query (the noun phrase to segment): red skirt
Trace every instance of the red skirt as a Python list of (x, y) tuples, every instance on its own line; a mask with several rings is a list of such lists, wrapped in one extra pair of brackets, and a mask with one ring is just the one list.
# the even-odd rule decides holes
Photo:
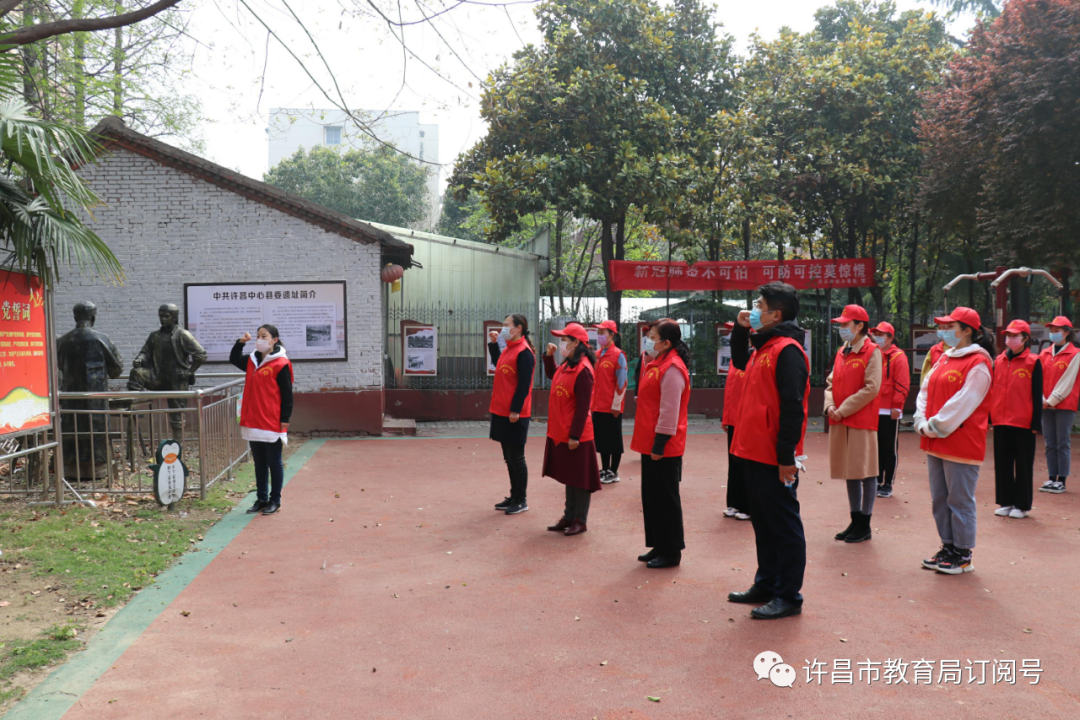
[(567, 443), (556, 444), (551, 437), (547, 436), (543, 463), (542, 476), (550, 477), (567, 486), (585, 489), (594, 492), (601, 489), (595, 444), (593, 440), (581, 442), (576, 450), (570, 450)]

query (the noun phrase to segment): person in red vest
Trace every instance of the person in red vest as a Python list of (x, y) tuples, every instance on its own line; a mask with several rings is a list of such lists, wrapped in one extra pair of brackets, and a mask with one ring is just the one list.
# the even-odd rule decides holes
[(230, 363), (247, 373), (241, 405), (240, 431), (242, 439), (248, 441), (254, 463), (257, 489), (257, 500), (247, 512), (269, 515), (279, 512), (284, 475), (282, 456), (283, 447), (288, 441), (287, 433), (293, 407), (293, 369), (279, 338), (279, 332), (275, 326), (267, 324), (257, 329), (256, 350), (245, 357), (243, 351), (245, 344), (252, 339), (250, 333), (245, 333), (234, 345), (230, 354)]
[(655, 570), (679, 565), (685, 544), (680, 488), (688, 422), (688, 408), (691, 386), (688, 368), (689, 354), (678, 323), (668, 318), (653, 324), (645, 340), (646, 356), (651, 359), (641, 372), (631, 449), (641, 455), (641, 493), (646, 546), (652, 549), (637, 558)]
[(1000, 506), (995, 515), (1019, 519), (1027, 516), (1032, 507), (1033, 487), (1033, 469), (1036, 447), (1035, 435), (1041, 431), (1042, 405), (1042, 365), (1038, 355), (1030, 352), (1031, 336), (1029, 324), (1022, 320), (1012, 320), (1005, 330), (1006, 351), (995, 359), (990, 416), (993, 425), (996, 503)]
[(941, 549), (932, 557), (922, 561), (923, 567), (947, 574), (959, 574), (973, 571), (972, 555), (976, 540), (976, 514), (975, 493), (981, 465), (985, 458), (991, 395), (994, 345), (982, 328), (978, 313), (971, 308), (958, 307), (946, 316), (935, 319), (945, 329), (944, 341), (949, 348), (924, 379), (918, 397), (914, 428), (921, 437), (920, 446), (926, 453), (933, 515), (942, 544)]
[(906, 354), (895, 345), (895, 329), (889, 322), (881, 322), (869, 332), (882, 353), (882, 381), (878, 401), (879, 406), (877, 435), (878, 463), (877, 497), (886, 498), (891, 497), (898, 460), (898, 437), (900, 422), (910, 388), (910, 366)]
[(604, 484), (619, 482), (618, 470), (624, 450), (622, 427), (622, 419), (628, 380), (626, 355), (618, 344), (619, 332), (614, 320), (607, 320), (596, 326), (599, 349), (596, 364), (596, 377), (592, 398), (592, 417), (596, 438), (596, 447), (601, 459), (600, 481)]
[(948, 348), (943, 339), (946, 331), (943, 328), (937, 327), (937, 335), (940, 341), (932, 346), (928, 352), (921, 369), (921, 377), (923, 381), (928, 376), (930, 371)]
[[(595, 357), (589, 345), (588, 332), (579, 323), (569, 323), (563, 331), (553, 330), (552, 335), (562, 338), (559, 348), (550, 343), (543, 358), (546, 376), (552, 381), (549, 397), (548, 428), (542, 474), (565, 485), (565, 508), (563, 518), (546, 529), (570, 536), (586, 532), (591, 493), (601, 489), (600, 477), (590, 408), (595, 380)], [(556, 366), (555, 352), (560, 352), (562, 363)]]
[(851, 522), (848, 527), (835, 535), (835, 540), (856, 543), (872, 539), (871, 520), (876, 495), (879, 466), (877, 447), (878, 400), (882, 379), (882, 357), (879, 347), (869, 339), (869, 316), (863, 307), (854, 304), (846, 306), (840, 316), (831, 321), (838, 326), (843, 345), (837, 351), (832, 372), (828, 375), (824, 401), (825, 412), (829, 422), (830, 473), (833, 479), (846, 480)]
[[(491, 415), (489, 438), (500, 443), (510, 479), (510, 495), (496, 505), (494, 509), (513, 515), (528, 511), (527, 496), (528, 472), (525, 456), (525, 448), (531, 416), (532, 389), (535, 365), (535, 350), (530, 342), (527, 318), (520, 314), (513, 314), (506, 317), (501, 331), (489, 333), (489, 355), (496, 368), (489, 411)], [(505, 346), (505, 350), (500, 350), (500, 339)]]
[(1073, 342), (1074, 330), (1071, 321), (1063, 316), (1059, 316), (1046, 325), (1052, 345), (1044, 349), (1040, 354), (1043, 373), (1042, 425), (1049, 478), (1039, 491), (1057, 494), (1065, 492), (1066, 479), (1070, 472), (1071, 444), (1071, 431), (1080, 399), (1080, 385), (1077, 381), (1077, 373), (1080, 366), (1080, 354)]
[[(797, 459), (803, 456), (809, 393), (809, 360), (803, 348), (805, 332), (798, 324), (799, 300), (795, 288), (779, 281), (761, 286), (753, 310), (740, 312), (731, 339), (732, 365), (747, 372), (731, 451), (742, 463), (756, 545), (758, 565), (753, 586), (748, 591), (728, 593), (729, 602), (759, 604), (750, 613), (756, 619), (775, 619), (801, 613), (803, 601), (801, 592), (806, 562), (806, 543), (797, 495), (798, 480)], [(752, 358), (748, 348), (751, 343), (755, 349)]]
[[(722, 424), (726, 430), (728, 449), (728, 477), (726, 494), (727, 508), (723, 513), (725, 517), (732, 517), (739, 520), (750, 520), (744, 479), (740, 460), (731, 453), (731, 449), (744, 385), (745, 372), (729, 363), (724, 389), (724, 404), (722, 414)], [(734, 328), (734, 322), (728, 322), (723, 326), (730, 331)]]

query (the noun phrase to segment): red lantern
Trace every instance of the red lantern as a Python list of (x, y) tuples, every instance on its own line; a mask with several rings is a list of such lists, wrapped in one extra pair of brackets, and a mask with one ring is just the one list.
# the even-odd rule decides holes
[(381, 278), (384, 283), (392, 283), (401, 279), (405, 272), (402, 266), (395, 264), (387, 264), (381, 271)]

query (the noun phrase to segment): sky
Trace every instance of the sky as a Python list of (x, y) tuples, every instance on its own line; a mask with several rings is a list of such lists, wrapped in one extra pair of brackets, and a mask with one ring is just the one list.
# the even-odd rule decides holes
[[(421, 122), (439, 124), (441, 176), (445, 183), (456, 157), (477, 142), (486, 130), (478, 112), (482, 79), (527, 43), (539, 43), (533, 1), (507, 0), (505, 5), (483, 5), (501, 0), (477, 0), (461, 5), (426, 24), (421, 13), (444, 5), (444, 0), (404, 0), (400, 4), (404, 28), (407, 50), (390, 34), (385, 21), (376, 16), (366, 0), (207, 0), (190, 9), (188, 31), (196, 47), (190, 74), (182, 88), (200, 99), (204, 116), (202, 134), (207, 158), (259, 180), (268, 168), (267, 123), (270, 107), (331, 108), (337, 103), (353, 109), (420, 111)], [(717, 16), (734, 39), (737, 50), (743, 53), (753, 33), (772, 40), (784, 25), (800, 32), (812, 29), (816, 9), (833, 3), (822, 0), (716, 0)], [(933, 8), (930, 0), (895, 0), (898, 10)], [(372, 0), (380, 7), (398, 9), (397, 0)], [(971, 23), (969, 17), (953, 24), (954, 35)], [(289, 13), (294, 8), (307, 31)], [(323, 95), (320, 86), (331, 94), (334, 104)]]

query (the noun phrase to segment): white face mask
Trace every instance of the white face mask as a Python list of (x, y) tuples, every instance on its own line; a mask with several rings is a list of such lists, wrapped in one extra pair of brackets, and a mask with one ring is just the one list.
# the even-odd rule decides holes
[(256, 350), (261, 353), (266, 353), (272, 348), (271, 341), (259, 337), (256, 341)]
[(570, 354), (567, 341), (563, 340), (560, 342), (559, 349), (560, 353), (563, 358), (568, 358)]
[(505, 342), (510, 342), (510, 328), (507, 326), (503, 326), (499, 333), (499, 337)]
[(646, 336), (643, 341), (645, 353), (651, 357), (656, 357), (658, 353), (655, 348), (655, 342), (650, 337)]

